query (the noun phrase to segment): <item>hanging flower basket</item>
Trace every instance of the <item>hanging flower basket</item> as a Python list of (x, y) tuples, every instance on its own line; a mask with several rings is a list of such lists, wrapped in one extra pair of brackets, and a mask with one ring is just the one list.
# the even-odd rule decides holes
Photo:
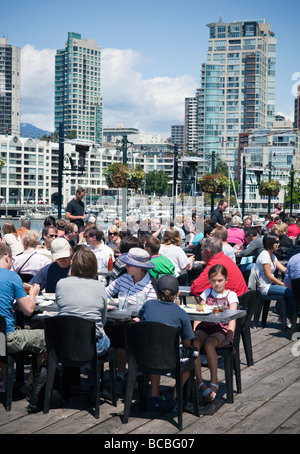
[(141, 188), (143, 184), (145, 176), (145, 174), (141, 166), (139, 165), (134, 168), (134, 167), (130, 169), (129, 170), (127, 181), (127, 188), (131, 188), (136, 190)]
[(142, 187), (143, 181), (145, 176), (144, 172), (140, 166), (130, 168), (126, 165), (119, 162), (109, 165), (104, 171), (103, 173), (106, 179), (107, 184), (109, 188), (123, 188), (128, 187), (136, 190)]
[(222, 194), (228, 185), (228, 179), (226, 176), (219, 174), (211, 175), (213, 174), (206, 174), (199, 178), (199, 183), (202, 191), (206, 193), (215, 194)]
[(272, 196), (276, 197), (279, 194), (281, 186), (279, 182), (274, 180), (270, 180), (272, 181), (261, 181), (259, 185), (259, 194), (262, 195), (268, 196)]

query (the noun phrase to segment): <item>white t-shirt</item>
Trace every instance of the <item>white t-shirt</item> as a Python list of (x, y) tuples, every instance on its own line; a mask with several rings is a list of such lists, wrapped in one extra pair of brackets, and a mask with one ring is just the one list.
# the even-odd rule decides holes
[(269, 289), (271, 285), (271, 283), (267, 278), (265, 274), (263, 265), (266, 264), (270, 264), (271, 268), (271, 272), (273, 275), (276, 269), (276, 263), (277, 259), (275, 255), (273, 253), (271, 258), (267, 250), (265, 250), (261, 252), (257, 258), (256, 263), (256, 268), (258, 269), (259, 273), (259, 289), (262, 295), (267, 295)]
[(160, 248), (158, 253), (168, 258), (174, 264), (175, 268), (175, 276), (176, 276), (180, 275), (183, 269), (188, 265), (189, 265), (190, 261), (185, 253), (182, 249), (181, 247), (173, 245), (171, 246), (160, 245), (162, 246)]
[(90, 248), (94, 253), (96, 257), (98, 266), (98, 272), (106, 268), (107, 268), (108, 264), (109, 257), (111, 254), (114, 261), (114, 255), (112, 249), (103, 243), (98, 247), (100, 248), (94, 249)]
[(225, 292), (223, 293), (216, 293), (213, 289), (209, 288), (207, 288), (200, 296), (201, 299), (205, 301), (207, 300), (207, 298), (210, 294), (211, 292), (211, 296), (218, 299), (219, 298), (223, 298), (227, 297), (227, 300), (229, 304), (229, 306), (233, 303), (238, 303), (238, 297), (236, 293), (230, 290), (225, 290)]

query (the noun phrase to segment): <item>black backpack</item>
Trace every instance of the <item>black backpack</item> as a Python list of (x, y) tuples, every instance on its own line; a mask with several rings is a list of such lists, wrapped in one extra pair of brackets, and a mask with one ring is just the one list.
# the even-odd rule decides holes
[[(27, 409), (28, 413), (36, 413), (44, 409), (44, 401), (46, 384), (47, 374), (47, 364), (43, 364), (40, 369), (35, 375), (30, 396), (27, 399), (29, 403)], [(63, 399), (62, 384), (61, 376), (59, 371), (56, 367), (56, 369), (51, 399), (50, 408), (58, 408), (62, 406), (64, 401)]]

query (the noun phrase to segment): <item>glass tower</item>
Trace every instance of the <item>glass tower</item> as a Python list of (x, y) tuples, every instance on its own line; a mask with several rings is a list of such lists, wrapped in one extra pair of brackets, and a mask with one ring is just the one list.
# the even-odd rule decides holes
[(64, 50), (57, 50), (55, 60), (55, 130), (59, 131), (59, 124), (63, 123), (65, 138), (72, 131), (76, 131), (76, 137), (82, 139), (91, 140), (102, 145), (102, 132), (103, 104), (100, 92), (100, 87), (101, 48), (93, 40), (87, 39), (82, 39), (80, 34), (68, 32), (68, 41), (67, 41)]
[(203, 167), (204, 172), (211, 171), (214, 157), (216, 163), (218, 159), (224, 160), (236, 178), (238, 169), (238, 149), (239, 133), (250, 131), (254, 129), (265, 129), (271, 127), (275, 117), (275, 76), (276, 54), (276, 39), (270, 29), (270, 25), (263, 20), (247, 21), (237, 21), (230, 23), (224, 23), (220, 17), (219, 22), (208, 24), (209, 34), (207, 62), (202, 65), (199, 110), (199, 151), (206, 161)]

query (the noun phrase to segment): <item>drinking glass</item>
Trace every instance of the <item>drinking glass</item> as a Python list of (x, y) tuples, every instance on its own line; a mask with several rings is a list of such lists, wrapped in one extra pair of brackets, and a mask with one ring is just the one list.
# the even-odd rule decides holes
[(136, 294), (136, 311), (139, 312), (139, 311), (145, 302), (146, 300), (146, 294), (143, 292), (139, 292), (137, 293)]
[(128, 302), (127, 301), (127, 293), (123, 292), (119, 292), (118, 296), (119, 308), (120, 311), (126, 311), (127, 309)]

